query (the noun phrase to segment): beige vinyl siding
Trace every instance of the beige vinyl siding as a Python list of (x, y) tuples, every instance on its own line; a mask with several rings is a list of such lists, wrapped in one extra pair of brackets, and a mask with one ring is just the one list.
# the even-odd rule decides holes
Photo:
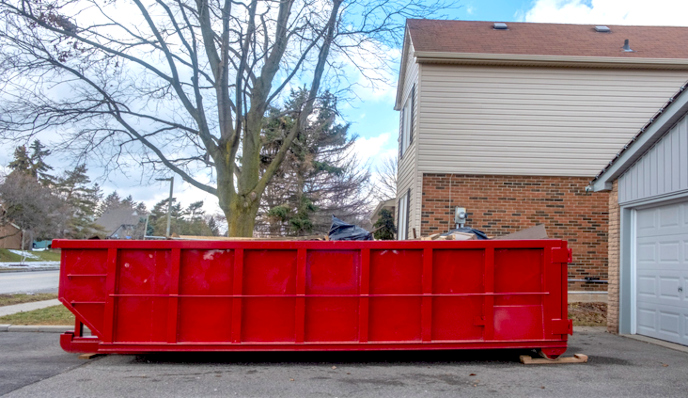
[(423, 104), (418, 119), (419, 125), (418, 172), (425, 173), (581, 176), (594, 177), (678, 89), (688, 78), (688, 71), (678, 71), (472, 66), (423, 64), (419, 83), (423, 88), (417, 103)]
[[(419, 234), (420, 218), (420, 187), (417, 181), (417, 149), (419, 134), (418, 113), (420, 88), (418, 82), (418, 73), (419, 67), (413, 55), (413, 47), (409, 41), (409, 45), (406, 69), (406, 74), (404, 78), (404, 87), (402, 95), (402, 109), (413, 90), (414, 83), (416, 85), (415, 92), (416, 97), (413, 110), (414, 114), (413, 121), (414, 124), (412, 133), (413, 139), (401, 158), (398, 164), (397, 187), (397, 199), (396, 206), (401, 197), (406, 194), (409, 188), (411, 189), (410, 205), (409, 210), (409, 237), (413, 237), (413, 227)], [(402, 131), (401, 115), (401, 111), (400, 114), (399, 135)]]

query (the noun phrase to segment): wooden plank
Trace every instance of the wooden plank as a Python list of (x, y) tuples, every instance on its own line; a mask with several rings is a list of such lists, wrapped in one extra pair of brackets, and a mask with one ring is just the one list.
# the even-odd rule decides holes
[(584, 363), (588, 363), (588, 356), (584, 354), (574, 354), (574, 357), (560, 357), (555, 359), (537, 358), (533, 358), (527, 355), (520, 355), (520, 362), (526, 365), (549, 364), (561, 364)]
[(80, 354), (77, 359), (88, 360), (104, 354), (94, 353), (83, 353), (85, 354)]

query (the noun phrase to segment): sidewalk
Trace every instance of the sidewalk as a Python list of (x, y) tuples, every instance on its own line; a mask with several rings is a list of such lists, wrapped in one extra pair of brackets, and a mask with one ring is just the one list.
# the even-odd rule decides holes
[(15, 314), (20, 312), (24, 312), (55, 306), (60, 305), (59, 299), (54, 299), (50, 300), (32, 302), (0, 307), (0, 317)]

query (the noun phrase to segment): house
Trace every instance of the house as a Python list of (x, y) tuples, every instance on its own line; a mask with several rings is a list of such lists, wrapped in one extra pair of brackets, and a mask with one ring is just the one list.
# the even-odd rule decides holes
[(134, 209), (127, 207), (120, 207), (106, 210), (96, 221), (96, 224), (102, 226), (106, 234), (106, 238), (111, 239), (143, 239), (143, 235), (145, 226), (140, 215)]
[(23, 249), (22, 245), (23, 241), (23, 234), (20, 228), (16, 225), (12, 223), (6, 223), (0, 227), (0, 247), (2, 249)]
[(373, 225), (376, 223), (380, 216), (381, 210), (389, 210), (393, 215), (395, 211), (396, 199), (390, 199), (383, 201), (379, 202), (379, 203), (373, 211), (370, 217), (370, 224)]
[(609, 274), (608, 329), (612, 333), (639, 334), (688, 346), (688, 92), (688, 86), (684, 86), (670, 100), (593, 180), (591, 186), (595, 192), (609, 192)]
[(550, 237), (566, 239), (573, 250), (573, 263), (569, 266), (570, 291), (605, 291), (607, 276), (607, 234), (609, 193), (585, 191), (589, 182), (673, 93), (688, 80), (688, 27), (606, 26), (465, 21), (407, 20), (395, 109), (400, 111), (400, 125), (397, 215), (400, 239), (446, 231), (454, 226), (454, 208), (465, 207), (468, 215), (467, 225), (497, 236), (544, 223)]

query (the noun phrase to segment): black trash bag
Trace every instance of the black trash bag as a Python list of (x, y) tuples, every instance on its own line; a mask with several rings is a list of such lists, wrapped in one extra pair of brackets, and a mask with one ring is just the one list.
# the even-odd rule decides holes
[(468, 227), (460, 227), (446, 233), (441, 234), (440, 236), (447, 236), (454, 232), (471, 233), (475, 235), (478, 240), (487, 240), (489, 239), (486, 234), (482, 231)]
[(370, 240), (373, 240), (372, 233), (358, 226), (346, 223), (334, 216), (332, 216), (332, 224), (329, 233), (329, 240), (334, 241)]

